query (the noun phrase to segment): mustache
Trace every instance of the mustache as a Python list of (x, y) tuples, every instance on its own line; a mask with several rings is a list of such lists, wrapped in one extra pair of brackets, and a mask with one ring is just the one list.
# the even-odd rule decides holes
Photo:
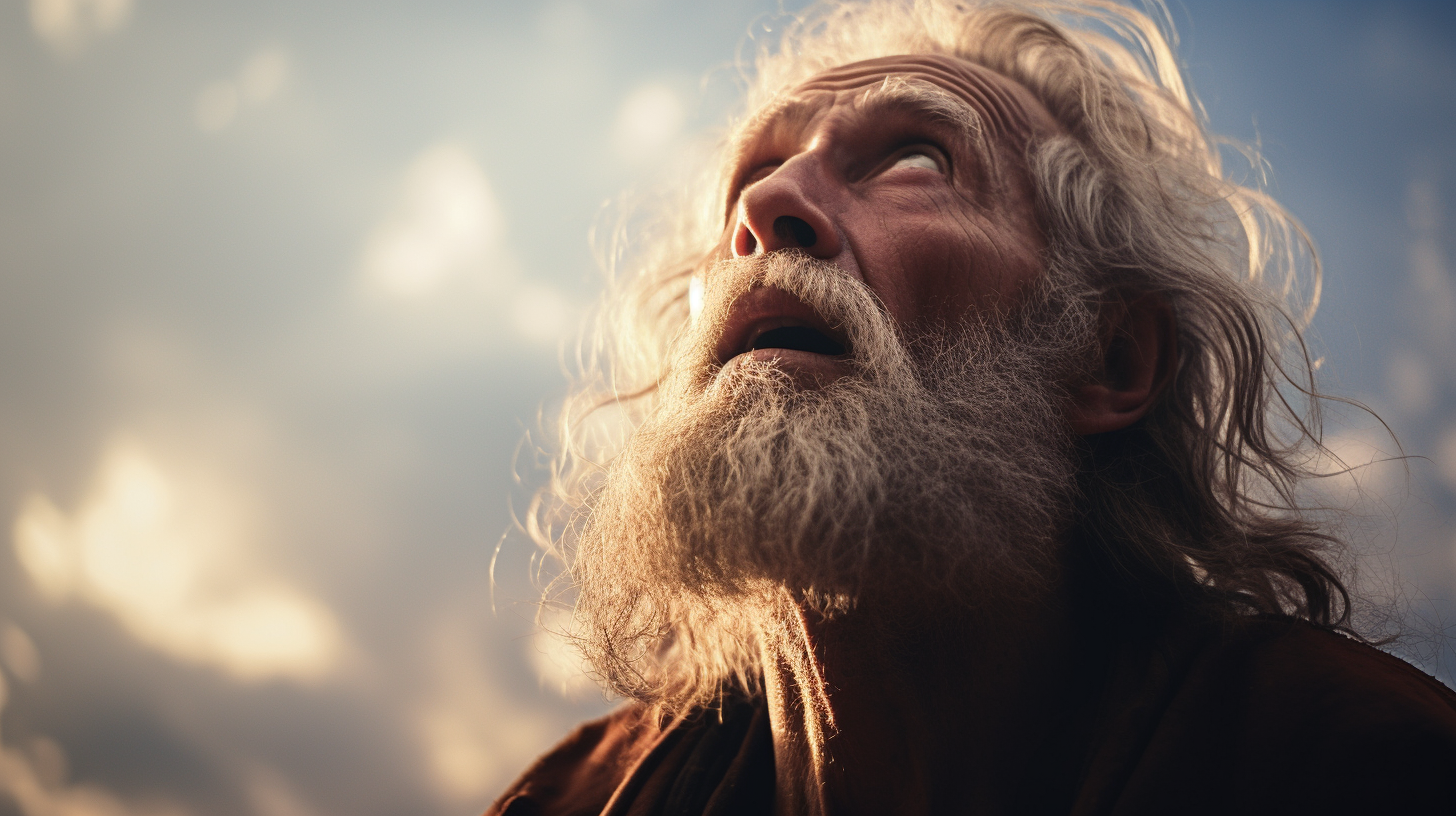
[(718, 261), (701, 274), (703, 301), (676, 349), (677, 370), (714, 371), (723, 364), (721, 345), (745, 296), (755, 289), (770, 287), (784, 291), (810, 309), (822, 323), (844, 336), (850, 365), (865, 372), (908, 363), (900, 333), (883, 302), (865, 283), (838, 267), (795, 249)]

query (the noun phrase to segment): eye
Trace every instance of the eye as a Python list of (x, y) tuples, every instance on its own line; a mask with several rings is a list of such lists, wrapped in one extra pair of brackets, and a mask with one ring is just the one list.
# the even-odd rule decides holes
[(927, 169), (937, 172), (942, 172), (942, 167), (939, 161), (927, 152), (916, 151), (907, 153), (896, 159), (889, 169), (910, 168), (910, 167)]

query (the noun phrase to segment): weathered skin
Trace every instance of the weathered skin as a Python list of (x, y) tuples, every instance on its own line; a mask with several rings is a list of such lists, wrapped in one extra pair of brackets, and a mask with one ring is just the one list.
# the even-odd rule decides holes
[[(844, 66), (816, 76), (785, 97), (751, 125), (738, 150), (731, 250), (737, 256), (799, 246), (792, 236), (774, 234), (774, 220), (787, 215), (806, 222), (818, 240), (802, 249), (862, 279), (883, 301), (891, 316), (906, 330), (951, 324), (971, 309), (1005, 308), (1024, 284), (1040, 273), (1041, 230), (1036, 218), (1023, 153), (1032, 134), (1057, 129), (1051, 117), (1024, 88), (989, 70), (947, 56), (888, 57)], [(991, 155), (983, 158), (952, 122), (939, 121), (907, 105), (860, 102), (891, 76), (940, 88), (980, 115)], [(916, 154), (933, 159), (935, 168), (905, 158)]]
[[(776, 102), (749, 124), (738, 147), (725, 251), (738, 256), (798, 248), (867, 283), (905, 335), (944, 330), (972, 312), (1008, 312), (1042, 271), (1043, 238), (1024, 157), (1029, 139), (1058, 130), (1049, 113), (1024, 88), (997, 73), (952, 57), (917, 55), (885, 58), (845, 65), (814, 77)], [(780, 663), (766, 677), (775, 745), (780, 813), (997, 812), (1008, 800), (1004, 782), (1044, 732), (1034, 700), (1056, 699), (1059, 684), (1073, 681), (1065, 609), (1052, 598), (1023, 603), (992, 633), (983, 621), (947, 619), (951, 599), (931, 599), (913, 588), (884, 587), (854, 612), (827, 622), (806, 611), (801, 620), (813, 659), (796, 666)], [(967, 138), (964, 127), (906, 93), (880, 93), (890, 76), (943, 95), (939, 107), (962, 105), (980, 120), (982, 139)], [(753, 353), (817, 380), (836, 373), (834, 358), (775, 350)], [(809, 228), (775, 227), (788, 217)]]

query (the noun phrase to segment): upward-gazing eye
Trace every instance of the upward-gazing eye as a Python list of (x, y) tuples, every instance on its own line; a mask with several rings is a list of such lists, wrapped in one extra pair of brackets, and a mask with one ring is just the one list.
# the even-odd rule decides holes
[(896, 160), (890, 169), (895, 169), (911, 167), (929, 169), (937, 172), (941, 171), (940, 163), (932, 156), (927, 153), (919, 152), (912, 152), (904, 155)]

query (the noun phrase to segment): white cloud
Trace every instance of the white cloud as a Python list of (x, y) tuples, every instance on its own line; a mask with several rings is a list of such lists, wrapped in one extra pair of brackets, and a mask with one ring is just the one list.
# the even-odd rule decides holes
[(268, 102), (282, 89), (290, 74), (290, 62), (287, 54), (276, 48), (265, 48), (252, 55), (244, 64), (240, 70), (237, 81), (242, 97), (250, 103), (259, 104)]
[(1319, 455), (1313, 467), (1324, 478), (1316, 479), (1311, 486), (1321, 493), (1330, 506), (1358, 514), (1390, 515), (1402, 504), (1408, 488), (1405, 466), (1395, 444), (1381, 428), (1348, 430), (1328, 437), (1324, 442), (1329, 453)]
[(429, 775), (442, 801), (459, 804), (495, 794), (557, 735), (555, 722), (509, 700), (479, 652), (479, 636), (457, 615), (444, 618), (431, 635), (428, 658), (433, 680), (432, 694), (416, 712), (415, 728), (422, 745)]
[(394, 210), (375, 228), (365, 244), (362, 263), (364, 277), (371, 288), (397, 298), (416, 299), (445, 292), (456, 285), (490, 283), (503, 274), (500, 240), (503, 229), (501, 213), (487, 178), (467, 147), (446, 141), (426, 150), (408, 165)]
[(209, 83), (199, 94), (194, 105), (193, 115), (196, 126), (205, 133), (218, 133), (232, 125), (245, 110), (263, 105), (273, 99), (286, 85), (291, 73), (291, 63), (287, 53), (277, 47), (264, 47), (253, 53), (238, 70), (234, 77)]
[(30, 20), (33, 33), (60, 55), (68, 57), (77, 55), (94, 40), (119, 28), (127, 21), (132, 9), (132, 0), (30, 0)]
[(513, 321), (518, 332), (525, 338), (534, 342), (547, 343), (560, 339), (569, 331), (579, 311), (554, 288), (536, 285), (525, 285), (515, 293)]
[(318, 600), (250, 568), (239, 547), (245, 521), (239, 496), (205, 475), (177, 468), (169, 473), (138, 441), (122, 440), (113, 444), (100, 461), (89, 493), (75, 513), (67, 518), (47, 496), (35, 492), (26, 499), (13, 527), (16, 555), (35, 586), (53, 600), (81, 599), (113, 614), (139, 641), (180, 660), (216, 667), (243, 681), (280, 677), (315, 681), (333, 670), (341, 654), (342, 638), (333, 613)]
[(628, 162), (639, 163), (658, 155), (681, 132), (685, 119), (684, 106), (676, 93), (668, 85), (653, 83), (639, 87), (626, 97), (619, 110), (613, 130), (612, 141), (617, 154)]

